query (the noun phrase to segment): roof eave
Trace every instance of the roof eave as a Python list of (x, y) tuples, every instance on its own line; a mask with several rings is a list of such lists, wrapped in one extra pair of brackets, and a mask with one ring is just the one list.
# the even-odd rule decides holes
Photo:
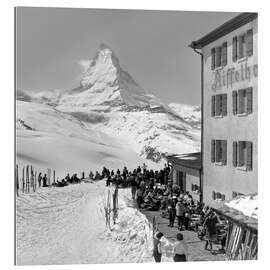
[(194, 49), (201, 49), (205, 46), (223, 36), (246, 24), (252, 21), (257, 18), (258, 14), (259, 13), (242, 13), (228, 21), (196, 41), (192, 41), (190, 45), (188, 46)]

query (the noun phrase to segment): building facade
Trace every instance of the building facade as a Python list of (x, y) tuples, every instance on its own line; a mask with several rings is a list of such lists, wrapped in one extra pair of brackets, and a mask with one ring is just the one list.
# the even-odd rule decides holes
[(236, 17), (232, 19), (197, 41), (192, 42), (191, 47), (201, 55), (202, 63), (202, 141), (203, 191), (203, 202), (213, 207), (218, 207), (222, 201), (231, 199), (241, 194), (257, 193), (258, 187), (258, 167), (257, 163), (258, 153), (258, 51), (257, 43), (258, 31), (257, 13), (242, 13)]
[(194, 200), (200, 202), (202, 201), (201, 186), (201, 152), (191, 153), (186, 154), (176, 155), (167, 156), (167, 160), (170, 165), (171, 169), (172, 183), (179, 186), (182, 191), (187, 192), (192, 196)]

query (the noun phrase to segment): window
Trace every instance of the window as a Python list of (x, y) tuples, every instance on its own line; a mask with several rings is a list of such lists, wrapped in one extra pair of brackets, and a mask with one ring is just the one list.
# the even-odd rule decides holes
[(233, 53), (232, 58), (234, 62), (238, 59), (240, 59), (247, 56), (252, 56), (253, 54), (253, 30), (251, 29), (250, 28), (247, 32), (241, 35), (233, 37)]
[(219, 116), (226, 116), (227, 114), (227, 94), (218, 94), (220, 95), (216, 95), (212, 96), (211, 101), (211, 115), (212, 117)]
[(214, 70), (214, 69), (222, 66), (226, 66), (227, 64), (227, 42), (224, 42), (222, 45), (211, 49), (211, 69)]
[(225, 201), (225, 195), (220, 193), (221, 192), (212, 191), (212, 199), (214, 200), (221, 201)]
[(212, 140), (211, 143), (211, 161), (212, 163), (216, 163), (222, 165), (226, 165), (227, 161), (227, 141), (225, 140)]
[(252, 170), (252, 142), (248, 141), (234, 141), (233, 144), (233, 166), (236, 167), (242, 168), (246, 170)]
[(195, 192), (199, 192), (200, 191), (200, 187), (199, 186), (195, 184), (191, 184), (191, 190)]
[(233, 91), (232, 96), (233, 94), (233, 114), (250, 114), (252, 113), (253, 97), (252, 93), (253, 91), (252, 87), (248, 87), (250, 88), (242, 89)]

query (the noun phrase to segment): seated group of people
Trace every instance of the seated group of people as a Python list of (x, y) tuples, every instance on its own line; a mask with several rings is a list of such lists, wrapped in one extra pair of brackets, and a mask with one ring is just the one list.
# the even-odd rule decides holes
[(66, 176), (66, 177), (59, 181), (59, 179), (54, 183), (52, 183), (52, 186), (59, 187), (63, 187), (69, 185), (67, 184), (71, 184), (80, 183), (84, 177), (84, 173), (83, 171), (81, 179), (80, 177), (79, 179), (76, 173), (74, 173), (70, 178), (69, 172)]

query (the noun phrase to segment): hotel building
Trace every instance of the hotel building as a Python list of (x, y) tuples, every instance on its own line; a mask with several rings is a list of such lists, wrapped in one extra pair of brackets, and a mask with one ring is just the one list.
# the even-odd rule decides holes
[(258, 56), (257, 39), (258, 35), (257, 20), (257, 13), (242, 13), (232, 19), (196, 41), (192, 42), (190, 46), (201, 58), (201, 85), (202, 129), (201, 160), (202, 158), (201, 181), (202, 202), (213, 207), (218, 207), (222, 201), (231, 199), (242, 194), (257, 193), (258, 185), (258, 168), (257, 164), (258, 150), (258, 121), (257, 117), (258, 71)]

